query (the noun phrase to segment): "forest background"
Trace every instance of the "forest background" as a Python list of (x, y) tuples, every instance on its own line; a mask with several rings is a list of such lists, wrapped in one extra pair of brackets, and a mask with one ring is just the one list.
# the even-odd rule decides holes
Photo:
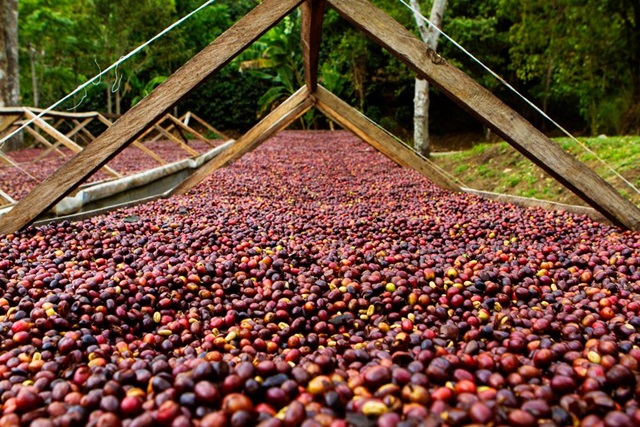
[[(583, 135), (640, 133), (640, 2), (633, 0), (449, 0), (444, 16), (442, 29), (568, 129)], [(174, 22), (202, 4), (202, 0), (139, 0), (135, 2), (120, 0), (19, 0), (20, 105), (47, 107)], [(268, 33), (178, 106), (180, 112), (192, 111), (222, 130), (242, 133), (304, 83), (300, 50), (300, 17), (297, 11)], [(411, 141), (412, 136), (414, 73), (330, 10), (325, 17), (320, 66), (320, 82), (389, 130)], [(254, 0), (218, 0), (90, 87), (85, 98), (83, 92), (60, 109), (71, 109), (83, 99), (77, 111), (96, 110), (113, 114), (122, 114), (258, 3)], [(552, 127), (537, 113), (446, 40), (441, 40), (438, 51), (450, 62), (458, 66), (539, 127), (553, 134)], [(430, 128), (434, 136), (459, 132), (482, 132), (481, 125), (436, 90), (431, 88)], [(372, 1), (418, 35), (412, 12), (397, 0), (376, 0)], [(308, 114), (297, 126), (305, 128), (326, 128), (330, 125), (317, 114)], [(427, 17), (432, 2), (421, 0), (422, 11)]]

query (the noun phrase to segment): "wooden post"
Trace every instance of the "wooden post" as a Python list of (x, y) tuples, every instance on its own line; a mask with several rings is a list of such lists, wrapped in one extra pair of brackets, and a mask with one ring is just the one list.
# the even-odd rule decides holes
[(9, 212), (0, 219), (0, 234), (5, 234), (23, 228), (57, 203), (87, 178), (127, 146), (165, 114), (184, 97), (201, 84), (208, 77), (220, 69), (298, 6), (304, 0), (264, 0), (245, 16), (179, 69), (148, 96), (121, 117), (92, 143), (34, 189)]
[[(81, 152), (84, 149), (78, 145), (66, 136), (49, 124), (27, 109), (25, 112), (26, 117), (33, 120), (33, 125), (36, 126), (42, 130), (47, 134), (64, 145), (75, 153)], [(102, 168), (106, 173), (116, 178), (122, 177), (121, 175), (109, 166), (104, 165)]]
[(223, 166), (239, 158), (244, 154), (257, 146), (274, 134), (290, 125), (294, 121), (311, 108), (313, 101), (309, 99), (309, 92), (306, 86), (299, 90), (269, 114), (227, 149), (203, 165), (172, 191), (172, 194), (183, 194), (187, 192), (198, 184), (213, 172)]
[(504, 103), (460, 70), (448, 63), (400, 24), (384, 12), (374, 6), (367, 0), (326, 0), (338, 13), (406, 64), (420, 76), (428, 80), (453, 100), (479, 119), (536, 164), (618, 226), (640, 232), (640, 210), (622, 196), (610, 185), (586, 166), (567, 153)]
[(301, 6), (302, 13), (301, 22), (301, 41), (306, 85), (311, 93), (315, 92), (318, 81), (317, 76), (318, 72), (319, 52), (322, 35), (322, 27), (326, 2), (325, 0), (306, 0)]
[(445, 175), (441, 173), (438, 167), (429, 160), (418, 155), (388, 132), (377, 125), (361, 113), (327, 90), (319, 85), (316, 90), (317, 108), (329, 118), (353, 133), (398, 164), (412, 168), (441, 187), (453, 191), (461, 191), (460, 187)]

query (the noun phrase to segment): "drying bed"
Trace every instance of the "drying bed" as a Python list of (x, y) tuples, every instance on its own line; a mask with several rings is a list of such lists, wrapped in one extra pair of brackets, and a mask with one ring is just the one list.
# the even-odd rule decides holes
[(51, 224), (0, 237), (0, 400), (3, 410), (0, 425), (65, 426), (292, 426), (501, 425), (522, 426), (632, 426), (640, 424), (640, 334), (640, 236), (572, 214), (521, 208), (439, 189), (416, 173), (399, 167), (366, 145), (344, 132), (285, 132), (229, 167), (218, 171), (190, 193), (74, 223)]

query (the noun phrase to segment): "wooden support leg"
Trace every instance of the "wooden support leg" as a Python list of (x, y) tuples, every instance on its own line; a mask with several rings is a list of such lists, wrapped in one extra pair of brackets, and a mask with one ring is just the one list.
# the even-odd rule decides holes
[(5, 234), (22, 228), (34, 221), (37, 217), (52, 207), (98, 169), (136, 139), (174, 106), (208, 77), (220, 69), (298, 6), (302, 0), (263, 0), (255, 8), (172, 75), (148, 96), (121, 117), (92, 143), (34, 189), (9, 212), (0, 219), (0, 234)]
[(618, 226), (640, 232), (640, 210), (616, 191), (611, 185), (548, 138), (513, 110), (463, 72), (448, 63), (409, 31), (387, 14), (374, 6), (367, 0), (326, 0), (338, 13), (411, 68), (421, 77), (427, 80), (493, 130), (537, 165)]
[[(58, 131), (52, 126), (40, 118), (35, 114), (28, 110), (24, 113), (28, 118), (33, 120), (33, 125), (36, 126), (42, 130), (57, 141), (64, 145), (75, 153), (80, 153), (83, 149), (65, 135)], [(109, 166), (103, 165), (102, 169), (106, 173), (116, 178), (122, 177), (120, 174)]]
[(258, 145), (280, 130), (285, 128), (311, 108), (313, 101), (308, 97), (309, 93), (307, 88), (303, 87), (263, 119), (227, 149), (211, 160), (203, 165), (173, 190), (172, 194), (184, 194), (198, 184), (213, 172), (227, 164), (236, 160), (249, 151), (256, 148)]
[(364, 115), (321, 86), (318, 86), (316, 92), (317, 108), (331, 119), (352, 132), (379, 151), (400, 165), (412, 168), (441, 187), (453, 191), (461, 191), (460, 187), (443, 174), (439, 170), (432, 162), (419, 156), (385, 130), (376, 125)]
[(305, 81), (307, 86), (311, 93), (315, 92), (318, 80), (317, 76), (318, 72), (319, 54), (322, 32), (322, 27), (326, 2), (325, 0), (308, 0), (301, 5), (302, 14), (301, 35), (301, 41), (305, 74)]

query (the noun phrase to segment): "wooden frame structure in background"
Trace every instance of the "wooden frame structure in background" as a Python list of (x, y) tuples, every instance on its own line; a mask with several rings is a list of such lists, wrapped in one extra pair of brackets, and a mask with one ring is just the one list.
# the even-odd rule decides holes
[(400, 164), (414, 168), (447, 188), (460, 190), (458, 186), (436, 170), (430, 162), (398, 144), (396, 139), (318, 85), (317, 74), (324, 12), (327, 5), (387, 50), (498, 134), (527, 157), (616, 225), (640, 232), (640, 210), (594, 172), (562, 149), (509, 107), (461, 71), (448, 63), (398, 22), (366, 0), (264, 0), (159, 86), (147, 97), (125, 114), (95, 140), (31, 192), (0, 220), (0, 233), (8, 233), (24, 227), (48, 210), (128, 145), (135, 141), (208, 77), (215, 73), (296, 8), (302, 6), (302, 49), (305, 68), (305, 86), (212, 161), (208, 162), (197, 172), (175, 189), (175, 194), (186, 191), (214, 170), (236, 159), (287, 125), (307, 109), (314, 106)]

